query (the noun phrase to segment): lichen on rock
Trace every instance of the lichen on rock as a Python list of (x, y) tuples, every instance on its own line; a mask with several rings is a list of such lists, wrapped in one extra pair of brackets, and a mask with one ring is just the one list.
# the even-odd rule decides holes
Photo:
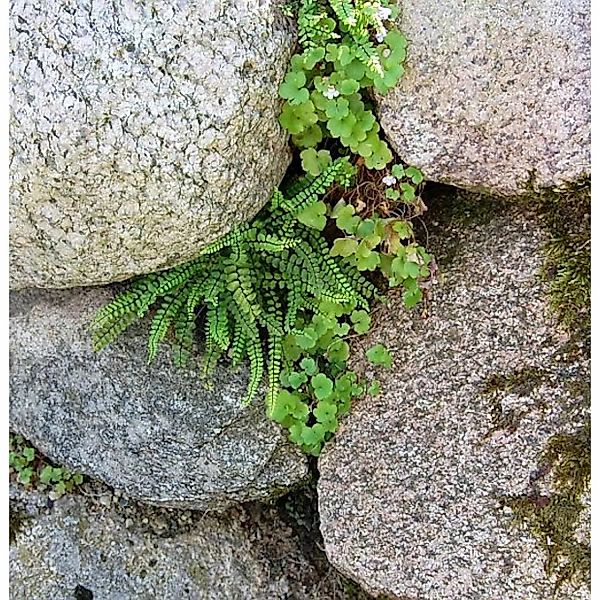
[(85, 288), (75, 290), (14, 292), (11, 298), (10, 381), (11, 388), (10, 415), (11, 428), (29, 439), (36, 447), (53, 461), (91, 476), (119, 489), (134, 498), (158, 505), (209, 510), (222, 510), (236, 503), (269, 498), (280, 495), (304, 479), (307, 473), (306, 457), (287, 441), (277, 425), (267, 419), (262, 401), (258, 400), (248, 407), (240, 405), (249, 375), (242, 369), (234, 373), (223, 367), (217, 368), (212, 383), (200, 379), (198, 365), (178, 370), (169, 359), (168, 352), (162, 352), (154, 364), (148, 366), (146, 356), (147, 336), (143, 325), (135, 328), (107, 350), (94, 355), (89, 334), (89, 324), (96, 310), (112, 296), (111, 288)]
[(591, 172), (590, 113), (591, 103), (590, 0), (580, 0), (457, 2), (450, 0), (403, 0), (399, 26), (409, 40), (407, 72), (397, 87), (377, 102), (380, 121), (389, 142), (403, 160), (420, 168), (426, 179), (497, 195), (527, 194), (529, 182), (537, 189), (568, 185)]
[[(453, 255), (442, 270), (442, 283), (431, 291), (426, 313), (406, 313), (393, 293), (388, 307), (380, 311), (364, 347), (384, 342), (395, 356), (392, 370), (377, 374), (383, 387), (379, 396), (358, 401), (320, 460), (319, 501), (325, 549), (332, 564), (371, 592), (402, 599), (435, 598), (458, 600), (498, 597), (525, 600), (552, 597), (556, 581), (546, 571), (547, 556), (527, 527), (514, 527), (514, 512), (502, 502), (502, 497), (528, 495), (541, 455), (554, 435), (574, 435), (589, 416), (577, 382), (589, 380), (589, 356), (565, 360), (562, 351), (569, 336), (561, 329), (548, 306), (546, 287), (539, 276), (548, 235), (542, 219), (533, 207), (497, 201), (495, 211), (487, 212), (481, 222), (437, 221), (434, 208), (430, 211), (429, 245), (436, 256)], [(589, 588), (577, 579), (558, 589), (556, 598), (589, 599)], [(513, 414), (517, 419), (495, 419), (491, 391), (504, 416)], [(582, 536), (590, 536), (584, 521)], [(362, 345), (354, 350), (360, 356)]]
[(290, 23), (281, 17), (275, 2), (216, 0), (197, 2), (128, 2), (51, 0), (41, 3), (24, 0), (12, 0), (10, 14), (11, 157), (10, 174), (10, 276), (12, 289), (31, 287), (59, 288), (108, 283), (189, 261), (201, 247), (226, 232), (232, 224), (251, 218), (261, 207), (282, 178), (291, 158), (286, 137), (277, 120), (281, 104), (277, 92), (295, 42)]

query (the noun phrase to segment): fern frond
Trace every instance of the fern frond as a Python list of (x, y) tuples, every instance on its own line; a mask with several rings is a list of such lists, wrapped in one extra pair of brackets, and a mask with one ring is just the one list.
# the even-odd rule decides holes
[[(216, 304), (218, 298), (225, 286), (225, 278), (221, 261), (220, 260), (201, 282), (197, 276), (195, 283), (198, 287), (197, 291), (194, 284), (192, 290), (195, 295), (202, 299), (206, 305), (212, 305)], [(196, 310), (194, 304), (195, 299), (188, 299), (188, 311)]]
[(222, 301), (208, 307), (206, 318), (206, 339), (210, 338), (212, 342), (224, 352), (227, 350), (230, 344), (230, 327), (228, 314), (228, 305), (226, 301)]
[(276, 189), (272, 195), (270, 205), (272, 211), (273, 211), (279, 207), (284, 198), (283, 194), (282, 193), (279, 189)]
[(234, 318), (233, 338), (231, 346), (231, 364), (233, 368), (237, 368), (246, 354), (246, 340), (247, 340), (244, 328), (241, 322), (235, 319)]
[(138, 319), (135, 313), (130, 312), (120, 316), (120, 318), (110, 322), (101, 327), (97, 325), (93, 325), (92, 330), (93, 348), (96, 352), (101, 350), (117, 339), (119, 335), (123, 332)]
[(366, 33), (361, 35), (353, 36), (354, 44), (354, 50), (357, 58), (361, 62), (373, 73), (381, 77), (384, 77), (384, 72), (378, 52), (374, 45), (370, 39), (368, 33)]
[(210, 338), (206, 340), (204, 349), (202, 370), (200, 375), (202, 379), (206, 379), (214, 370), (224, 351), (218, 346)]
[(136, 281), (129, 290), (98, 311), (92, 325), (94, 345), (94, 350), (100, 350), (110, 343), (136, 320), (143, 317), (160, 296), (164, 295), (179, 287), (192, 277), (202, 266), (201, 260), (192, 262), (175, 268), (171, 270), (145, 276)]
[(329, 4), (340, 21), (346, 28), (351, 29), (357, 26), (357, 15), (351, 0), (329, 0)]
[(348, 169), (348, 159), (344, 157), (337, 159), (325, 168), (322, 173), (315, 177), (306, 177), (304, 181), (305, 185), (291, 198), (286, 198), (281, 202), (282, 207), (295, 216), (301, 212), (312, 203), (318, 201), (319, 197), (324, 194), (335, 181), (339, 180)]
[(269, 329), (268, 389), (266, 399), (266, 408), (268, 416), (272, 414), (280, 387), (280, 378), (282, 367), (283, 345), (283, 336), (281, 331), (277, 330)]
[(92, 330), (94, 338), (94, 346), (96, 350), (100, 350), (117, 336), (125, 329), (120, 329), (118, 333), (106, 343), (102, 343), (101, 340), (110, 338), (111, 330), (120, 320), (127, 318), (130, 324), (147, 312), (151, 304), (151, 299), (154, 295), (156, 276), (152, 275), (135, 280), (129, 290), (119, 295), (111, 302), (98, 310), (92, 323)]
[(295, 247), (298, 243), (298, 240), (290, 237), (279, 237), (272, 235), (258, 233), (253, 237), (248, 239), (247, 242), (253, 251), (262, 251), (274, 253), (281, 252), (286, 249)]
[(196, 309), (202, 301), (204, 297), (204, 291), (205, 281), (196, 281), (190, 286), (190, 291), (186, 300), (186, 308), (187, 318), (190, 320), (194, 318), (196, 314)]
[(261, 310), (260, 306), (256, 301), (256, 294), (254, 290), (250, 273), (250, 266), (245, 255), (235, 262), (231, 260), (226, 261), (224, 269), (224, 275), (227, 289), (231, 294), (241, 313), (251, 320), (254, 321), (261, 316)]
[(324, 46), (328, 41), (340, 37), (333, 30), (335, 25), (329, 18), (327, 11), (320, 1), (316, 0), (303, 0), (298, 13), (298, 38), (300, 43), (303, 48), (313, 48), (319, 46)]
[(260, 386), (262, 380), (264, 369), (264, 361), (263, 352), (259, 329), (255, 321), (250, 321), (246, 319), (236, 304), (232, 303), (230, 306), (232, 316), (234, 320), (234, 341), (232, 361), (238, 362), (242, 360), (244, 353), (250, 361), (250, 377), (242, 404), (249, 404), (253, 399)]
[(351, 264), (341, 260), (335, 260), (337, 267), (354, 289), (362, 296), (363, 300), (360, 304), (367, 308), (369, 300), (377, 300), (381, 299), (381, 295), (377, 287), (368, 280)]
[(148, 344), (148, 363), (150, 363), (155, 359), (159, 345), (166, 335), (170, 325), (172, 324), (177, 314), (184, 305), (187, 297), (185, 293), (178, 293), (180, 294), (166, 295), (161, 305), (158, 309), (150, 327), (150, 334)]
[(283, 308), (277, 291), (273, 288), (271, 292), (264, 294), (263, 304), (264, 306), (262, 313), (262, 321), (269, 333), (275, 333), (278, 335), (283, 336), (284, 330), (284, 323)]
[(237, 224), (229, 232), (203, 248), (199, 254), (199, 257), (203, 257), (221, 252), (226, 248), (234, 246), (242, 240), (245, 234), (250, 227), (250, 224)]
[(177, 288), (191, 279), (199, 270), (203, 268), (205, 263), (202, 259), (197, 259), (163, 272), (155, 274), (155, 279), (153, 283), (155, 298), (166, 294)]
[(243, 405), (250, 404), (255, 396), (260, 386), (262, 380), (264, 369), (264, 359), (262, 346), (259, 335), (258, 330), (255, 330), (247, 339), (247, 352), (250, 363), (250, 379), (247, 388), (246, 394), (242, 402)]
[(173, 325), (174, 337), (174, 341), (172, 354), (175, 365), (179, 367), (185, 367), (188, 363), (192, 353), (196, 323), (194, 313), (191, 317), (188, 313), (186, 305), (182, 304), (181, 308), (175, 317)]
[(288, 331), (292, 329), (296, 321), (299, 310), (303, 307), (303, 297), (299, 289), (295, 286), (290, 286), (287, 295), (287, 308), (284, 320), (284, 330)]

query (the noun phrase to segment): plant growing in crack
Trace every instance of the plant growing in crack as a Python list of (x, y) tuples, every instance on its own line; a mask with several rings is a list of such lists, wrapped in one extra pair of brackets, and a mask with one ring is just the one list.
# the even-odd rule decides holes
[[(99, 311), (92, 326), (95, 350), (100, 350), (147, 313), (154, 310), (148, 346), (148, 361), (154, 360), (161, 342), (170, 336), (175, 364), (186, 365), (192, 356), (198, 322), (203, 319), (204, 354), (203, 373), (208, 376), (220, 358), (228, 355), (234, 367), (247, 358), (250, 364), (250, 377), (244, 404), (254, 399), (267, 372), (266, 412), (289, 431), (290, 439), (312, 455), (318, 455), (357, 395), (379, 393), (379, 383), (362, 381), (347, 365), (350, 354), (349, 334), (364, 335), (370, 327), (370, 304), (382, 296), (379, 288), (364, 273), (380, 272), (389, 287), (401, 286), (406, 307), (417, 305), (432, 274), (431, 256), (415, 241), (411, 220), (426, 210), (417, 194), (424, 177), (416, 168), (395, 164), (388, 168), (393, 156), (381, 134), (367, 95), (371, 87), (384, 94), (395, 85), (403, 73), (406, 39), (391, 25), (398, 11), (386, 1), (304, 0), (297, 4), (299, 40), (303, 52), (292, 56), (291, 67), (279, 89), (284, 102), (279, 123), (292, 134), (304, 174), (274, 193), (269, 204), (249, 223), (239, 225), (200, 252), (194, 260), (172, 269), (138, 278), (127, 291)], [(391, 367), (391, 357), (384, 348), (375, 347), (367, 355), (376, 364)], [(369, 201), (363, 201), (363, 191), (370, 188)]]

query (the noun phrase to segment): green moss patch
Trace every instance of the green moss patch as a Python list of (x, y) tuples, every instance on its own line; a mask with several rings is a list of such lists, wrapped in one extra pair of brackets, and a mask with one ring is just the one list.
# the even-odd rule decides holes
[[(583, 500), (589, 490), (591, 465), (590, 417), (576, 433), (556, 435), (550, 438), (540, 458), (538, 470), (532, 479), (530, 493), (503, 498), (503, 503), (513, 509), (515, 521), (526, 526), (546, 553), (546, 573), (555, 580), (555, 591), (568, 581), (574, 585), (589, 584), (591, 552), (589, 542), (578, 539), (576, 534), (585, 506)], [(530, 200), (543, 220), (549, 239), (543, 248), (544, 261), (540, 276), (548, 287), (548, 301), (561, 326), (570, 334), (570, 338), (559, 352), (567, 363), (579, 358), (586, 359), (589, 352), (590, 326), (590, 237), (591, 188), (587, 179), (562, 192), (547, 191)], [(508, 376), (493, 376), (486, 384), (484, 392), (489, 393), (499, 390), (528, 395), (543, 379), (544, 371), (525, 369)], [(575, 379), (566, 386), (570, 394), (581, 398), (582, 408), (589, 408), (590, 394), (588, 380)], [(545, 495), (539, 492), (540, 481), (552, 477), (552, 492)]]
[[(589, 490), (591, 469), (590, 450), (590, 422), (571, 435), (561, 434), (553, 436), (549, 441), (540, 461), (540, 466), (532, 483), (532, 489), (529, 494), (503, 498), (503, 504), (513, 510), (515, 520), (525, 525), (544, 550), (547, 557), (545, 566), (547, 574), (555, 578), (555, 591), (565, 582), (589, 585), (591, 558), (591, 551), (589, 542), (577, 540), (576, 531), (585, 507), (581, 499)], [(541, 495), (537, 485), (542, 478), (552, 475), (555, 490), (549, 495)]]
[(549, 373), (544, 370), (533, 367), (527, 367), (509, 374), (493, 374), (485, 381), (482, 390), (482, 394), (490, 398), (491, 405), (490, 410), (492, 426), (485, 436), (486, 440), (496, 431), (505, 430), (513, 433), (517, 428), (522, 418), (526, 416), (534, 409), (538, 407), (539, 403), (519, 410), (513, 409), (504, 410), (500, 398), (500, 392), (515, 394), (521, 397), (530, 396), (536, 388), (540, 386)]
[(559, 193), (554, 191), (545, 191), (538, 197), (537, 206), (541, 213), (550, 238), (544, 247), (544, 263), (542, 275), (549, 286), (549, 301), (551, 307), (564, 327), (577, 336), (589, 337), (590, 324), (591, 246), (591, 185), (588, 178)]

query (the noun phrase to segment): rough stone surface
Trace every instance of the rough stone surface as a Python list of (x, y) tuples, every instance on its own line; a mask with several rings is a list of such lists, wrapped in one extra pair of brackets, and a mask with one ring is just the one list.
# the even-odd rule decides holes
[[(382, 384), (381, 395), (358, 402), (320, 459), (319, 504), (326, 553), (334, 566), (370, 591), (405, 600), (538, 600), (552, 597), (553, 581), (544, 574), (545, 555), (527, 529), (515, 527), (511, 510), (501, 504), (502, 496), (533, 494), (537, 485), (547, 495), (549, 482), (539, 474), (539, 457), (551, 434), (572, 432), (582, 424), (586, 413), (585, 390), (589, 384), (589, 364), (584, 354), (566, 358), (565, 337), (548, 313), (545, 296), (536, 274), (541, 262), (540, 247), (545, 236), (535, 215), (502, 205), (499, 212), (487, 216), (482, 224), (453, 223), (430, 228), (430, 244), (442, 264), (444, 282), (434, 289), (425, 314), (405, 311), (398, 296), (378, 316), (364, 348), (383, 341), (393, 352), (393, 369), (376, 373)], [(524, 369), (541, 369), (543, 374), (526, 378), (527, 384), (484, 394), (485, 383), (491, 375), (516, 375)], [(556, 597), (567, 600), (590, 598), (589, 590), (564, 587)], [(474, 203), (472, 216), (482, 209)]]
[(12, 0), (10, 10), (10, 76), (11, 96), (10, 231), (12, 288), (39, 287), (61, 288), (113, 282), (185, 261), (235, 223), (253, 216), (280, 181), (290, 160), (285, 134), (277, 122), (280, 106), (277, 90), (285, 72), (294, 43), (293, 30), (272, 1), (242, 0), (119, 2), (93, 0)]
[(421, 168), (427, 179), (504, 195), (521, 194), (530, 181), (534, 188), (559, 186), (590, 174), (590, 77), (591, 73), (590, 0), (515, 0), (459, 2), (452, 0), (406, 0), (402, 2), (403, 15), (398, 25), (409, 39), (407, 72), (398, 87), (379, 101), (380, 122), (389, 140), (402, 159)]
[(166, 347), (152, 366), (146, 363), (148, 323), (142, 323), (122, 336), (118, 342), (95, 356), (92, 350), (88, 326), (96, 310), (112, 298), (113, 292), (105, 287), (57, 292), (38, 291), (14, 292), (11, 299), (10, 336), (10, 427), (27, 438), (51, 459), (108, 483), (134, 497), (150, 503), (202, 509), (222, 509), (233, 503), (265, 498), (282, 493), (305, 477), (307, 472), (306, 460), (296, 448), (288, 444), (279, 427), (265, 418), (263, 401), (259, 395), (250, 407), (240, 406), (248, 374), (232, 372), (221, 366), (214, 375), (214, 386), (210, 390), (199, 378), (196, 368), (180, 369), (173, 366)]
[(320, 571), (305, 554), (294, 531), (275, 509), (251, 507), (233, 510), (224, 515), (215, 516), (194, 512), (151, 508), (133, 504), (123, 497), (115, 497), (105, 506), (84, 486), (85, 496), (62, 497), (49, 509), (43, 496), (13, 488), (11, 492), (11, 521), (21, 520), (9, 549), (12, 600), (66, 600), (93, 598), (97, 600), (226, 600), (323, 600), (356, 598), (344, 592), (335, 577)]

